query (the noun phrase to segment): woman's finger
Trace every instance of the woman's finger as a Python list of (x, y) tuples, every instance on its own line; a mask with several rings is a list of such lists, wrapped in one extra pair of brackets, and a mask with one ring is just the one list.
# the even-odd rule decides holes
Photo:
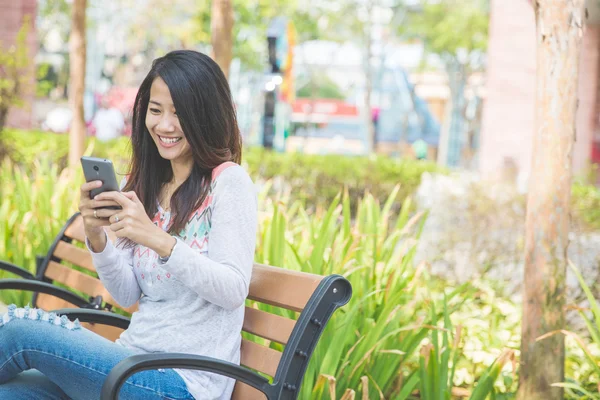
[(104, 208), (97, 208), (92, 211), (92, 215), (96, 218), (103, 218), (107, 219), (111, 217), (121, 211), (122, 210), (116, 210)]
[(110, 225), (108, 218), (101, 217), (99, 214), (97, 217), (94, 215), (94, 211), (96, 211), (96, 216), (99, 211), (91, 209), (87, 209), (81, 212), (83, 217), (84, 225), (87, 227), (98, 228), (96, 227), (106, 226)]
[(142, 204), (137, 195), (134, 191), (129, 191), (127, 192), (122, 192), (123, 195), (135, 203), (139, 205), (143, 205)]
[(94, 181), (87, 182), (81, 185), (80, 189), (80, 193), (82, 198), (88, 198), (90, 197), (89, 192), (93, 189), (98, 188), (102, 186), (102, 181), (96, 180)]
[(126, 214), (117, 212), (110, 217), (109, 218), (109, 222), (112, 224), (114, 224), (122, 222), (126, 218)]
[(110, 207), (117, 207), (122, 208), (122, 206), (118, 203), (112, 200), (102, 200), (93, 199), (90, 203), (90, 207), (96, 209)]
[(110, 200), (116, 202), (124, 208), (135, 204), (134, 202), (125, 196), (120, 192), (114, 191), (109, 192), (104, 192), (96, 196), (95, 200), (100, 201)]
[(98, 228), (108, 226), (110, 226), (110, 221), (109, 223), (108, 219), (103, 218), (99, 218), (97, 219), (93, 217), (92, 218), (88, 218), (84, 220), (84, 226), (88, 227), (89, 228)]
[(114, 232), (115, 232), (118, 237), (121, 237), (123, 234), (123, 232), (122, 232), (126, 225), (126, 222), (122, 221), (118, 221), (120, 222), (112, 223), (110, 225), (110, 229)]

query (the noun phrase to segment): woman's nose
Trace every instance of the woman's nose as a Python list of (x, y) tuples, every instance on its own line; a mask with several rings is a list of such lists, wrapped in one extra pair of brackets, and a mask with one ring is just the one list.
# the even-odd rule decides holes
[(168, 116), (164, 116), (159, 122), (158, 126), (159, 130), (167, 132), (171, 132), (175, 130), (175, 125), (173, 120)]

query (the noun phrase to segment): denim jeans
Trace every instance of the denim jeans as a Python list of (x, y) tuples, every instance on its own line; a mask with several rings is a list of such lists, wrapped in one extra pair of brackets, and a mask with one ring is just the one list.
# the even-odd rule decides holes
[[(8, 311), (0, 320), (0, 399), (22, 400), (37, 399), (57, 399), (90, 400), (99, 399), (102, 386), (108, 373), (117, 363), (136, 352), (112, 342), (80, 326), (78, 322), (71, 322), (65, 317), (59, 317), (38, 309), (21, 308), (11, 305)], [(139, 372), (131, 376), (121, 388), (119, 399), (192, 399), (182, 378), (172, 369)]]

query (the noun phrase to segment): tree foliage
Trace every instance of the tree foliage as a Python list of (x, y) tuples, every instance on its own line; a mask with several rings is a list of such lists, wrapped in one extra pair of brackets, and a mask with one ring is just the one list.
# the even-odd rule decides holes
[(296, 95), (300, 98), (312, 98), (312, 97), (328, 99), (337, 99), (342, 100), (346, 98), (346, 95), (342, 89), (332, 80), (324, 74), (314, 74), (306, 84), (298, 89)]
[(29, 19), (26, 18), (16, 37), (15, 44), (7, 47), (0, 45), (0, 133), (2, 130), (7, 118), (9, 109), (14, 106), (23, 106), (22, 98), (27, 88), (29, 76), (24, 71), (28, 66), (30, 61), (28, 51), (27, 42), (27, 38), (29, 30)]
[[(320, 8), (302, 5), (297, 1), (276, 0), (272, 1), (262, 0), (251, 1), (243, 0), (233, 0), (234, 21), (233, 32), (234, 41), (233, 48), (233, 58), (239, 58), (246, 69), (262, 70), (266, 64), (267, 52), (267, 27), (275, 16), (284, 16), (293, 21), (299, 36), (299, 41), (314, 39), (321, 36), (317, 24)], [(205, 0), (188, 3), (172, 4), (157, 0), (148, 0), (149, 4), (138, 16), (132, 28), (133, 37), (146, 37), (145, 43), (155, 47), (160, 53), (169, 50), (162, 47), (177, 47), (192, 48), (208, 52), (211, 40), (211, 1)], [(152, 31), (147, 30), (149, 25), (157, 28)]]
[(439, 55), (445, 61), (456, 60), (463, 64), (468, 63), (473, 55), (481, 55), (486, 51), (487, 47), (489, 20), (489, 8), (486, 0), (422, 0), (421, 4), (417, 7), (412, 8), (408, 14), (405, 23), (398, 26), (398, 33), (408, 38), (415, 38), (421, 40), (428, 52)]

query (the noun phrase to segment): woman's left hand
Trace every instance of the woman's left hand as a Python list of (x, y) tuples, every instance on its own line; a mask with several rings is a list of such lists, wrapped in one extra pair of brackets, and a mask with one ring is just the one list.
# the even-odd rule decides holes
[(144, 207), (134, 191), (124, 192), (113, 191), (100, 193), (94, 198), (97, 200), (112, 200), (121, 205), (122, 209), (109, 218), (110, 225), (110, 229), (119, 237), (127, 238), (139, 244), (147, 247), (155, 251), (161, 256), (171, 255), (171, 251), (176, 242), (174, 238), (154, 224), (147, 215)]

